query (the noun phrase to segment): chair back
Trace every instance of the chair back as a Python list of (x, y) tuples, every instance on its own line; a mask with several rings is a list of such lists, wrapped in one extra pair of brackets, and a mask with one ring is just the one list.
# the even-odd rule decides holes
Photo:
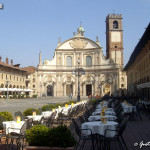
[(25, 121), (25, 122), (22, 126), (20, 130), (20, 135), (25, 135), (25, 131), (27, 128), (27, 121)]
[(81, 116), (79, 116), (79, 119), (81, 124), (85, 122), (84, 118)]
[(124, 120), (120, 126), (119, 130), (118, 135), (121, 135), (121, 137), (125, 129), (128, 122), (129, 116), (127, 116)]
[(76, 119), (72, 119), (72, 121), (74, 128), (76, 132), (79, 137), (81, 136), (81, 132), (79, 127), (75, 120)]
[(25, 129), (30, 129), (32, 127), (33, 123), (33, 119), (31, 118), (30, 118), (26, 120), (27, 122), (27, 128)]

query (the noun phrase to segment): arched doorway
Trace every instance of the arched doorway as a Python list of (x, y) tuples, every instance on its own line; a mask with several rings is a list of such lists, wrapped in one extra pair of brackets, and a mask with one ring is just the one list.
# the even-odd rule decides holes
[(92, 95), (92, 85), (91, 84), (87, 84), (86, 87), (86, 96)]
[(47, 96), (53, 96), (54, 95), (53, 92), (53, 86), (52, 85), (48, 85), (47, 88)]
[(66, 87), (66, 95), (69, 96), (72, 94), (73, 94), (73, 85), (71, 84), (67, 84)]
[(105, 94), (111, 95), (110, 94), (110, 86), (111, 85), (107, 84), (105, 86)]

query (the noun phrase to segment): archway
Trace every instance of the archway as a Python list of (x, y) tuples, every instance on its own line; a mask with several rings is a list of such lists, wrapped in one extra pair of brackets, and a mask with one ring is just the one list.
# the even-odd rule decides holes
[(73, 85), (71, 84), (67, 84), (66, 87), (66, 95), (69, 96), (72, 94), (73, 94)]
[(87, 84), (86, 87), (86, 96), (92, 95), (92, 84)]
[(54, 95), (53, 90), (53, 85), (48, 85), (47, 88), (47, 96), (53, 96)]

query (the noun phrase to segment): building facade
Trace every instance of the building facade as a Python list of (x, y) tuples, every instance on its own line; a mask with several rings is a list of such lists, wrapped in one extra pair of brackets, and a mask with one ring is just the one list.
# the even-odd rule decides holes
[(13, 97), (15, 96), (16, 97), (23, 95), (25, 95), (25, 94), (31, 97), (34, 95), (37, 95), (37, 89), (36, 91), (37, 84), (36, 86), (37, 80), (36, 81), (37, 77), (36, 75), (37, 73), (36, 71), (36, 67), (31, 66), (23, 68), (19, 68), (20, 64), (13, 65), (13, 60), (11, 60), (9, 64), (9, 58), (7, 57), (5, 62), (2, 62), (2, 58), (0, 55), (0, 98)]
[(25, 80), (26, 84), (26, 89), (31, 89), (27, 92), (26, 93), (31, 97), (34, 95), (38, 95), (37, 91), (38, 92), (36, 89), (37, 89), (37, 82), (38, 84), (37, 79), (37, 68), (33, 66), (29, 66), (27, 67), (21, 68), (27, 72)]
[(26, 84), (25, 80), (27, 72), (24, 70), (20, 68), (19, 69), (19, 64), (15, 65), (13, 65), (13, 61), (12, 59), (10, 64), (9, 65), (9, 60), (10, 59), (6, 58), (6, 62), (2, 62), (2, 58), (0, 55), (0, 96), (3, 96), (8, 94), (9, 95), (17, 95), (23, 91), (23, 89), (26, 89)]
[(150, 98), (150, 24), (149, 24), (140, 40), (136, 46), (130, 57), (130, 58), (126, 66), (125, 65), (125, 69), (127, 72), (127, 83), (128, 87), (127, 88), (130, 95), (134, 95), (143, 97), (144, 98)]
[[(67, 40), (61, 43), (59, 39), (57, 48), (55, 49), (54, 56), (52, 60), (44, 60), (43, 64), (41, 61), (41, 52), (39, 58), (39, 62), (37, 70), (37, 87), (36, 89), (39, 96), (45, 95), (50, 96), (68, 96), (72, 94), (73, 96), (77, 95), (79, 90), (81, 96), (96, 95), (115, 94), (120, 91), (121, 93), (126, 87), (126, 72), (122, 71), (123, 65), (123, 40), (122, 19), (122, 15), (117, 15), (113, 14), (106, 17), (106, 29), (107, 57), (104, 56), (102, 47), (101, 47), (97, 36), (96, 41), (89, 39), (84, 36), (84, 29), (81, 25), (77, 30), (77, 34), (74, 34), (74, 37)], [(79, 70), (79, 74), (75, 71)]]

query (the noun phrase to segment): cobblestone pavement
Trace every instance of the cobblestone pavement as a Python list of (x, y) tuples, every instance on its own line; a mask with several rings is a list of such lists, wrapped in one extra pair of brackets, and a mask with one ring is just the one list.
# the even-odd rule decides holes
[[(40, 108), (44, 105), (50, 104), (61, 103), (71, 100), (69, 97), (49, 97), (45, 98), (38, 98), (22, 99), (0, 99), (0, 112), (5, 111), (11, 112), (13, 115), (15, 111), (20, 111), (22, 112), (28, 108)], [(89, 99), (87, 97), (81, 97), (81, 100)], [(72, 100), (76, 100), (75, 96), (74, 98), (73, 96)]]

